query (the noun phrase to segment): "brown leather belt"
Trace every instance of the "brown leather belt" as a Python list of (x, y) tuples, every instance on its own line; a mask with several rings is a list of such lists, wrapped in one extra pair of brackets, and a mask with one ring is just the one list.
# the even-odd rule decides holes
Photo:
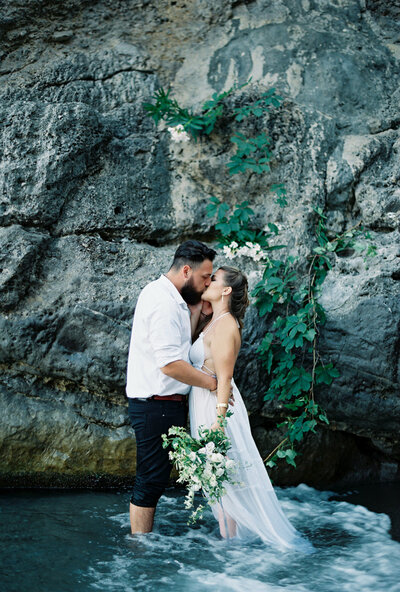
[(165, 396), (159, 395), (153, 395), (150, 399), (158, 400), (177, 401), (186, 401), (187, 399), (187, 395), (179, 394), (173, 394), (169, 395), (163, 395)]

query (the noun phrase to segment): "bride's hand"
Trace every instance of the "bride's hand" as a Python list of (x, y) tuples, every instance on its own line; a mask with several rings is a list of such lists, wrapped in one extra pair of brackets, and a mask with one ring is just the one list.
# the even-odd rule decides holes
[(211, 427), (211, 431), (215, 431), (219, 430), (225, 433), (224, 427), (220, 424), (218, 420), (217, 419)]

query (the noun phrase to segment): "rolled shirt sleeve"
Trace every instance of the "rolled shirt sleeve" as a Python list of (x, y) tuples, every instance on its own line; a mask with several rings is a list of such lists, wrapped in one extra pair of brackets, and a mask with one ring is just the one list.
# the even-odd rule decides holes
[(149, 341), (154, 353), (155, 360), (159, 368), (161, 368), (175, 361), (182, 360), (186, 357), (182, 341), (182, 327), (181, 320), (179, 316), (179, 307), (166, 307), (164, 303), (156, 306), (151, 313), (149, 321)]
[(190, 386), (164, 374), (162, 368), (175, 361), (182, 360), (189, 362), (189, 354), (191, 343), (190, 310), (178, 291), (166, 276), (162, 275), (159, 279), (147, 284), (140, 294), (136, 304), (131, 334), (128, 358), (126, 392), (128, 397), (148, 397), (154, 395), (187, 394), (190, 390)]

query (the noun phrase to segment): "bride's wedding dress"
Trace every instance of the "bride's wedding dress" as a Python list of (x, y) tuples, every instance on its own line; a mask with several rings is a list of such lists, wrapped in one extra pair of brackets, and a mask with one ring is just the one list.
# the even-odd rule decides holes
[[(227, 538), (237, 538), (260, 537), (265, 543), (287, 549), (293, 549), (305, 552), (312, 552), (313, 548), (310, 542), (302, 537), (289, 522), (282, 511), (263, 462), (252, 436), (247, 411), (240, 392), (232, 379), (232, 385), (234, 396), (234, 406), (229, 408), (234, 414), (227, 419), (226, 433), (233, 447), (228, 452), (228, 456), (240, 465), (234, 479), (242, 485), (225, 484), (226, 494), (222, 499), (222, 504), (215, 504), (211, 507), (215, 517), (220, 523), (221, 533)], [(204, 425), (209, 428), (216, 421), (216, 395), (201, 387), (192, 387), (189, 397), (189, 409), (191, 436), (197, 438), (199, 426)], [(198, 338), (191, 347), (190, 354), (191, 363), (198, 369), (204, 369), (205, 356), (203, 339), (206, 332), (211, 328), (210, 324), (204, 333), (200, 333)]]

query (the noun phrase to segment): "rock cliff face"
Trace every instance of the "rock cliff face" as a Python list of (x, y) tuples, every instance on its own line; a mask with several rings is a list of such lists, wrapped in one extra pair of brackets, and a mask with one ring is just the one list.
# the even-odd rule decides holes
[[(190, 236), (213, 242), (212, 222), (204, 215), (209, 195), (217, 195), (230, 204), (249, 198), (261, 227), (268, 221), (279, 222), (288, 251), (304, 260), (313, 242), (314, 206), (323, 207), (330, 228), (339, 232), (362, 219), (377, 245), (377, 256), (366, 266), (355, 252), (339, 258), (325, 281), (322, 301), (329, 317), (321, 336), (322, 354), (336, 363), (342, 376), (318, 395), (332, 423), (305, 443), (297, 471), (283, 467), (271, 474), (277, 483), (305, 482), (322, 486), (353, 481), (399, 479), (400, 377), (400, 165), (400, 10), (380, 1), (344, 0), (168, 1), (70, 1), (61, 3), (15, 0), (0, 12), (0, 264), (0, 402), (2, 413), (0, 433), (1, 484), (90, 484), (129, 481), (134, 473), (134, 439), (126, 418), (125, 373), (132, 316), (140, 288), (167, 269), (178, 242)], [(275, 160), (268, 180), (248, 176), (245, 181), (229, 177), (224, 164), (229, 159), (231, 123), (219, 126), (210, 142), (175, 144), (144, 115), (142, 105), (159, 85), (171, 85), (181, 104), (196, 107), (211, 95), (252, 78), (252, 83), (244, 92), (256, 94), (274, 85), (285, 98), (283, 106), (260, 123), (273, 137)], [(264, 454), (278, 441), (274, 426), (279, 409), (263, 403), (266, 377), (253, 351), (265, 328), (250, 309), (236, 378), (248, 403), (257, 443)], [(289, 207), (279, 209), (267, 188), (273, 182), (286, 183)], [(254, 283), (257, 265), (242, 261)]]

